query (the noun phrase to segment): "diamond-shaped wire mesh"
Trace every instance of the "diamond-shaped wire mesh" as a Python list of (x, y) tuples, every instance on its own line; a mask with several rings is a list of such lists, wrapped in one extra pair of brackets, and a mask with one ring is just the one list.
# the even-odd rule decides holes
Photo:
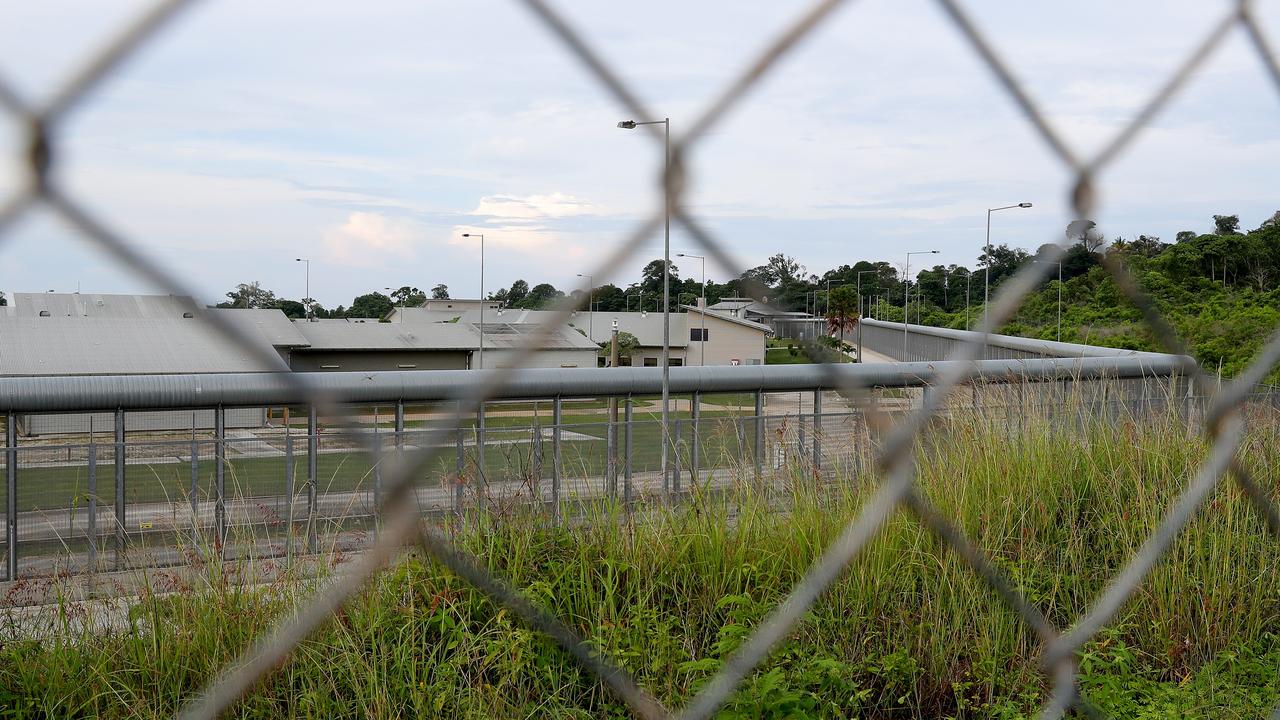
[[(1066, 633), (1055, 627), (949, 519), (935, 510), (916, 489), (912, 451), (919, 436), (954, 388), (969, 379), (982, 348), (981, 336), (961, 346), (950, 359), (964, 361), (947, 370), (916, 412), (892, 429), (877, 458), (884, 483), (803, 578), (709, 683), (679, 713), (680, 717), (705, 718), (720, 709), (746, 675), (758, 666), (896, 510), (904, 509), (954, 551), (1020, 615), (1044, 645), (1043, 666), (1054, 688), (1041, 716), (1056, 717), (1073, 708), (1097, 714), (1078, 689), (1076, 655), (1138, 587), (1224, 475), (1230, 474), (1259, 510), (1273, 534), (1280, 536), (1280, 514), (1235, 457), (1243, 435), (1239, 412), (1250, 391), (1280, 360), (1280, 331), (1239, 378), (1220, 388), (1187, 356), (1182, 371), (1203, 390), (1214, 393), (1204, 409), (1204, 430), (1212, 445), (1208, 458), (1151, 536), (1084, 615)], [(282, 661), (294, 646), (325, 621), (404, 545), (414, 543), (567, 650), (611, 688), (639, 717), (663, 717), (671, 714), (618, 665), (582, 640), (573, 630), (489, 572), (440, 533), (420, 521), (410, 495), (413, 474), (431, 460), (435, 443), (426, 439), (417, 451), (385, 457), (384, 529), (371, 550), (220, 674), (182, 713), (189, 718), (211, 718), (225, 710)], [(56, 179), (60, 122), (135, 51), (191, 4), (186, 0), (168, 0), (157, 5), (96, 54), (42, 106), (29, 105), (0, 75), (0, 110), (11, 114), (27, 132), (27, 147), (16, 152), (27, 182), (0, 209), (0, 250), (12, 223), (41, 203), (65, 219), (117, 260), (174, 295), (192, 295), (188, 288), (86, 210)], [(1241, 29), (1279, 90), (1280, 65), (1247, 0), (1237, 0), (1124, 128), (1092, 158), (1083, 160), (1021, 86), (1014, 73), (956, 0), (937, 0), (944, 13), (1074, 179), (1070, 190), (1076, 217), (1093, 216), (1097, 173), (1123, 153), (1235, 29)], [(845, 3), (827, 0), (812, 5), (779, 33), (672, 143), (666, 172), (659, 178), (658, 209), (626, 237), (591, 275), (608, 277), (661, 224), (663, 203), (709, 256), (733, 272), (742, 270), (724, 243), (716, 239), (682, 206), (688, 151), (742, 101), (764, 75)], [(542, 0), (522, 2), (610, 94), (637, 118), (657, 118), (563, 15)], [(1182, 342), (1118, 259), (1110, 256), (1104, 265), (1167, 352), (1186, 357)], [(999, 289), (980, 329), (984, 336), (1005, 322), (1050, 269), (1050, 263), (1028, 264)], [(443, 441), (460, 421), (501, 389), (511, 370), (496, 370), (485, 384), (473, 384), (453, 416), (426, 429)], [(330, 416), (345, 418), (349, 411), (328, 401), (301, 373), (280, 380), (305, 393)], [(523, 359), (576, 308), (567, 301), (537, 332), (526, 336), (517, 358)], [(256, 354), (266, 353), (237, 326), (215, 315), (210, 319), (227, 339)], [(1057, 242), (1048, 260), (1059, 260), (1065, 249)], [(865, 389), (845, 385), (842, 391), (856, 397)]]

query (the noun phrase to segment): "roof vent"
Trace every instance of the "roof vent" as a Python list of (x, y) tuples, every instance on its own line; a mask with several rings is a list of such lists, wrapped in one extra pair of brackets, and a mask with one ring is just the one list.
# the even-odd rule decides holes
[(186, 319), (190, 319), (194, 318), (194, 316), (193, 312), (187, 311), (188, 312), (184, 312), (182, 317)]
[(39, 317), (50, 317), (51, 313), (47, 310), (42, 310), (38, 312)]

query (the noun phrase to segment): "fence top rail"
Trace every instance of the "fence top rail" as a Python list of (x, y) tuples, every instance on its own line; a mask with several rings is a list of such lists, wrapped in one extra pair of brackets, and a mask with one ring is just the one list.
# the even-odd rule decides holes
[[(457, 400), (475, 382), (484, 382), (495, 371), (477, 370), (369, 372), (295, 373), (291, 384), (286, 373), (42, 377), (0, 378), (0, 412), (28, 413), (299, 405), (309, 403), (320, 393), (337, 403), (383, 403)], [(803, 390), (837, 389), (842, 381), (865, 387), (919, 387), (931, 385), (953, 362), (937, 362), (755, 366), (671, 367), (670, 392), (779, 392)], [(537, 399), (563, 397), (612, 397), (661, 393), (661, 368), (624, 368), (520, 369), (496, 399)], [(1146, 354), (1132, 357), (1092, 357), (978, 361), (974, 367), (976, 379), (989, 382), (1078, 378), (1128, 378), (1172, 375), (1190, 361), (1174, 355)], [(300, 392), (296, 377), (306, 375), (305, 386)]]
[[(987, 339), (987, 345), (1036, 354), (1051, 358), (1124, 357), (1168, 357), (1166, 354), (1022, 337), (992, 334)], [(980, 336), (980, 332), (911, 324), (907, 324), (908, 333), (948, 339), (960, 343), (972, 340)], [(870, 327), (902, 331), (903, 323), (862, 318), (860, 322)]]

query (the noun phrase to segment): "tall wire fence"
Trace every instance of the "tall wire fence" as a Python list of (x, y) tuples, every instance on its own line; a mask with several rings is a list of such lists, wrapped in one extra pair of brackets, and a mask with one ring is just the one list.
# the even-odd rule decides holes
[[(706, 718), (723, 706), (739, 684), (779, 644), (894, 512), (902, 508), (949, 547), (1027, 623), (1043, 646), (1042, 663), (1052, 691), (1040, 714), (1055, 718), (1072, 708), (1098, 714), (1079, 689), (1077, 654), (1133, 594), (1221, 480), (1229, 476), (1251, 500), (1273, 534), (1280, 535), (1280, 513), (1236, 456), (1242, 437), (1241, 406), (1280, 358), (1280, 334), (1275, 334), (1245, 371), (1220, 389), (1190, 357), (1181, 369), (1202, 391), (1204, 433), (1212, 445), (1207, 458), (1155, 530), (1090, 608), (1068, 628), (1056, 627), (964, 533), (926, 500), (916, 487), (912, 451), (950, 394), (974, 372), (969, 365), (983, 351), (981, 338), (962, 344), (951, 357), (962, 362), (950, 367), (912, 413), (895, 423), (875, 457), (881, 484), (859, 513), (712, 680), (677, 712), (666, 708), (619, 664), (452, 544), (449, 537), (422, 521), (410, 498), (414, 476), (438, 455), (445, 439), (511, 376), (509, 371), (496, 371), (483, 383), (472, 383), (457, 411), (423, 429), (433, 439), (418, 450), (385, 457), (381, 499), (384, 520), (376, 543), (343, 574), (324, 587), (220, 673), (181, 712), (188, 718), (214, 718), (280, 665), (296, 645), (328, 619), (406, 544), (414, 544), (563, 647), (625, 702), (638, 717)], [(171, 0), (155, 5), (68, 78), (46, 103), (33, 105), (0, 76), (0, 107), (16, 119), (26, 135), (26, 146), (15, 154), (26, 175), (21, 188), (0, 205), (0, 250), (10, 238), (13, 223), (39, 205), (60, 216), (122, 264), (171, 294), (194, 296), (185, 282), (169, 273), (93, 213), (57, 177), (62, 125), (72, 111), (113, 75), (124, 60), (157, 35), (193, 2)], [(1064, 138), (1053, 120), (1023, 88), (1015, 71), (957, 0), (936, 0), (947, 18), (1069, 175), (1073, 213), (1083, 219), (1095, 215), (1099, 173), (1123, 154), (1235, 30), (1245, 35), (1273, 83), (1280, 89), (1280, 63), (1248, 0), (1228, 1), (1221, 17), (1125, 125), (1095, 154), (1088, 157)], [(717, 238), (683, 205), (691, 150), (742, 103), (743, 98), (791, 52), (847, 2), (823, 0), (799, 13), (717, 94), (674, 141), (658, 186), (659, 209), (625, 236), (590, 275), (608, 277), (663, 224), (663, 205), (709, 257), (731, 271), (741, 272), (727, 244)], [(545, 0), (523, 0), (523, 4), (609, 94), (638, 120), (661, 117), (601, 58), (590, 38)], [(1060, 239), (1042, 262), (1025, 266), (998, 290), (979, 329), (987, 334), (1007, 320), (1065, 252)], [(1166, 351), (1186, 357), (1184, 342), (1116, 256), (1107, 255), (1103, 265)], [(283, 380), (314, 399), (314, 405), (333, 418), (351, 417), (349, 409), (334, 405), (304, 373)], [(527, 360), (541, 340), (566, 321), (574, 305), (568, 300), (540, 330), (525, 337), (519, 357)], [(231, 322), (212, 317), (221, 334), (266, 362), (273, 359)], [(863, 398), (866, 388), (844, 382), (842, 392), (849, 398)], [(648, 124), (656, 152), (664, 152), (661, 131)]]

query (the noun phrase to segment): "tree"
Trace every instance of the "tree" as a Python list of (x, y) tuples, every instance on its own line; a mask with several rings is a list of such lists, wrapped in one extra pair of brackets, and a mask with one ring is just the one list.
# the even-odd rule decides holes
[(425, 293), (415, 287), (403, 286), (391, 292), (390, 297), (395, 305), (401, 307), (420, 307), (425, 304), (427, 298)]
[(989, 253), (985, 250), (979, 257), (979, 262), (985, 266), (989, 266), (990, 282), (992, 290), (996, 287), (1005, 279), (1015, 274), (1020, 266), (1030, 258), (1029, 253), (1021, 248), (1010, 248), (1006, 243), (991, 248)]
[(393, 305), (390, 297), (379, 292), (373, 292), (356, 297), (347, 312), (347, 317), (358, 318), (382, 318), (391, 312)]
[(838, 287), (832, 289), (829, 299), (830, 308), (827, 314), (827, 321), (828, 333), (833, 335), (838, 331), (841, 344), (843, 348), (845, 331), (855, 329), (859, 321), (858, 297), (855, 289), (846, 285)]
[(448, 286), (444, 284), (438, 284), (431, 289), (431, 299), (448, 299), (450, 298)]
[(235, 290), (227, 293), (228, 302), (220, 303), (215, 307), (223, 308), (266, 309), (275, 308), (278, 301), (274, 293), (261, 287), (259, 280), (248, 283), (244, 283), (237, 285)]
[(1089, 252), (1097, 252), (1105, 245), (1105, 237), (1097, 228), (1096, 221), (1081, 219), (1072, 221), (1068, 225), (1065, 232), (1068, 244), (1080, 244)]
[(1265, 230), (1273, 228), (1280, 227), (1280, 211), (1276, 211), (1271, 217), (1261, 223), (1257, 230)]
[[(637, 337), (633, 334), (625, 331), (619, 331), (617, 335), (618, 341), (618, 349), (619, 361), (623, 358), (630, 358), (640, 344)], [(604, 343), (599, 353), (603, 357), (611, 357), (612, 351), (612, 338)]]
[(282, 311), (287, 317), (294, 319), (306, 318), (306, 307), (302, 302), (286, 299), (278, 299), (276, 307)]
[[(662, 281), (663, 273), (663, 259), (656, 259), (647, 264), (642, 271), (642, 279), (639, 287), (647, 296), (655, 298), (658, 308), (661, 309), (663, 285)], [(672, 302), (676, 301), (680, 289), (679, 268), (672, 262), (669, 266), (669, 287), (668, 291)]]
[(1186, 230), (1178, 232), (1175, 237), (1175, 242), (1180, 244), (1192, 241), (1196, 239), (1197, 235), (1194, 231)]
[(1240, 221), (1238, 215), (1214, 215), (1213, 217), (1215, 228), (1214, 235), (1236, 235), (1240, 234), (1238, 229)]
[(0, 291), (0, 306), (7, 306), (7, 300), (5, 296), (4, 292)]
[(559, 298), (564, 297), (564, 293), (558, 290), (552, 285), (548, 283), (542, 283), (533, 287), (526, 296), (516, 307), (523, 309), (543, 309)]
[(521, 278), (512, 283), (511, 287), (507, 292), (507, 301), (510, 306), (514, 306), (526, 298), (529, 293), (529, 286), (527, 282)]

